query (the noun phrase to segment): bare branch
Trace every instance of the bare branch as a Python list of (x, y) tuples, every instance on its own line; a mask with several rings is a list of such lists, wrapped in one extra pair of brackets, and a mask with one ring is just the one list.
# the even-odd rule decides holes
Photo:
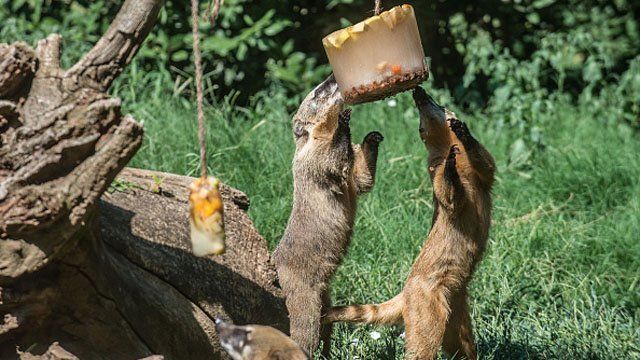
[(107, 31), (92, 49), (76, 64), (67, 73), (69, 81), (75, 81), (77, 86), (85, 86), (100, 91), (106, 91), (113, 81), (131, 61), (154, 24), (163, 2), (162, 0), (126, 0), (116, 17)]
[(40, 76), (46, 76), (48, 77), (60, 75), (60, 54), (62, 41), (62, 37), (58, 34), (50, 34), (48, 37), (39, 41), (36, 48), (36, 53), (40, 63), (38, 74)]
[[(120, 124), (93, 156), (87, 158), (68, 174), (64, 177), (44, 183), (21, 187), (9, 192), (5, 193), (6, 197), (0, 205), (0, 238), (24, 236), (43, 227), (48, 228), (55, 225), (59, 227), (66, 227), (77, 224), (85, 215), (88, 210), (105, 190), (119, 171), (130, 159), (142, 143), (142, 127), (130, 117), (125, 117)], [(67, 217), (66, 211), (70, 211)]]

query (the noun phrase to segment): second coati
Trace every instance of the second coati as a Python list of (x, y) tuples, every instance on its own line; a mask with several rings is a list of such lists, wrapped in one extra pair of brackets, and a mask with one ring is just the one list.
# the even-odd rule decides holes
[(414, 100), (420, 112), (420, 135), (429, 153), (428, 167), (433, 186), (434, 213), (430, 233), (411, 270), (402, 292), (391, 300), (378, 305), (363, 305), (332, 308), (326, 316), (325, 322), (361, 322), (373, 324), (392, 324), (404, 322), (406, 335), (406, 359), (434, 360), (441, 345), (449, 356), (477, 359), (467, 299), (467, 286), (478, 263), (482, 257), (487, 243), (491, 218), (491, 190), (494, 179), (495, 164), (491, 155), (470, 133), (466, 125), (455, 117), (454, 113), (438, 105), (419, 86), (414, 92)]
[(309, 356), (293, 341), (287, 336), (278, 330), (268, 326), (254, 325), (239, 326), (228, 323), (219, 318), (215, 318), (215, 327), (222, 346), (234, 360), (308, 360)]
[(311, 355), (317, 349), (320, 339), (324, 342), (323, 353), (328, 356), (331, 325), (322, 325), (321, 316), (330, 306), (329, 282), (341, 262), (349, 244), (355, 219), (357, 196), (370, 190), (374, 184), (379, 143), (384, 139), (377, 131), (366, 135), (362, 144), (352, 145), (349, 124), (351, 110), (343, 110), (343, 101), (334, 78), (330, 77), (316, 88), (305, 98), (293, 119), (293, 130), (296, 147), (293, 163), (294, 192), (292, 209), (286, 230), (273, 255), (280, 284), (286, 297), (286, 305), (289, 312), (291, 338)]

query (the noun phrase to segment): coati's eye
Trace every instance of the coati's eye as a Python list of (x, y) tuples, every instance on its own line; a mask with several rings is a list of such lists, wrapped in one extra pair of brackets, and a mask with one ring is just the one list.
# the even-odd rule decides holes
[(298, 138), (304, 137), (308, 136), (308, 132), (305, 128), (305, 124), (301, 123), (295, 123), (293, 127), (293, 132), (295, 137)]

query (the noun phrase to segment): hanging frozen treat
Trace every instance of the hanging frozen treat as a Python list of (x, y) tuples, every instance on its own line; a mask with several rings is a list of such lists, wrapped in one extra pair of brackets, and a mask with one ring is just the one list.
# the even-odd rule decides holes
[(223, 202), (219, 190), (219, 180), (210, 176), (206, 176), (196, 179), (190, 186), (190, 194), (189, 198), (190, 210), (190, 221), (192, 248), (193, 253), (197, 256), (204, 256), (212, 254), (221, 255), (225, 250), (225, 240), (223, 210)]
[(347, 28), (333, 32), (323, 39), (323, 44), (345, 102), (353, 104), (375, 101), (415, 87), (429, 77), (414, 11), (412, 6), (406, 4), (395, 7)]

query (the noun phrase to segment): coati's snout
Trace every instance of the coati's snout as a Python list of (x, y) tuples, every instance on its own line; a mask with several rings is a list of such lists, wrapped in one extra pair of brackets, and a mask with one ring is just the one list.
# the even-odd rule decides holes
[(429, 122), (432, 121), (440, 124), (444, 126), (446, 121), (445, 108), (436, 103), (432, 97), (426, 93), (424, 89), (420, 87), (416, 87), (413, 92), (413, 99), (420, 113), (420, 125), (419, 129), (422, 136), (425, 135), (429, 128)]
[(413, 92), (413, 98), (420, 115), (419, 135), (430, 153), (430, 167), (433, 161), (437, 160), (441, 152), (448, 152), (452, 134), (447, 123), (448, 120), (456, 117), (455, 113), (441, 106), (419, 86)]
[(308, 94), (301, 104), (297, 112), (293, 118), (293, 130), (297, 145), (300, 145), (299, 140), (304, 143), (310, 136), (314, 138), (328, 138), (332, 136), (336, 129), (338, 124), (338, 117), (344, 106), (344, 102), (334, 77), (331, 75)]

